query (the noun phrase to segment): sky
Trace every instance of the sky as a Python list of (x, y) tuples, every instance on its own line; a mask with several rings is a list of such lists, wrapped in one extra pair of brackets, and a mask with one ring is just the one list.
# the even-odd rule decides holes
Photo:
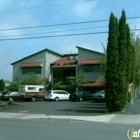
[[(109, 17), (112, 11), (116, 17), (120, 20), (122, 10), (124, 9), (126, 13), (127, 21), (129, 25), (131, 30), (136, 29), (140, 29), (140, 10), (139, 6), (140, 4), (140, 0), (62, 0), (0, 0), (0, 79), (12, 81), (13, 66), (10, 64), (30, 55), (47, 48), (57, 52), (61, 54), (73, 53), (77, 53), (77, 49), (76, 46), (78, 46), (100, 52), (103, 52), (103, 48), (102, 44), (107, 45)], [(76, 33), (78, 35), (72, 35)]]

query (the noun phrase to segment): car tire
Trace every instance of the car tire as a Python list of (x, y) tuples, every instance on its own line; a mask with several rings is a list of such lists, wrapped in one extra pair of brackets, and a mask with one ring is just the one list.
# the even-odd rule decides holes
[(82, 102), (83, 100), (82, 96), (81, 98), (80, 96), (79, 101)]
[(59, 100), (58, 96), (57, 98), (56, 96), (55, 101), (58, 102)]
[(36, 101), (36, 97), (33, 96), (31, 99), (32, 102), (35, 102)]

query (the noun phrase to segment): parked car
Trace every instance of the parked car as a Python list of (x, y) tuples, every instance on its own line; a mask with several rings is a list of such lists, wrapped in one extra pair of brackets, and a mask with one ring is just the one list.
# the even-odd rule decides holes
[(5, 100), (9, 100), (10, 98), (15, 99), (15, 100), (20, 99), (20, 94), (17, 92), (7, 92), (9, 93), (5, 94), (5, 98), (4, 96)]
[(95, 101), (103, 100), (101, 101), (105, 100), (105, 90), (101, 90), (99, 91), (94, 94), (93, 93), (91, 99)]
[(88, 91), (77, 91), (73, 94), (71, 94), (69, 99), (72, 101), (76, 101), (76, 100), (80, 101), (87, 100), (91, 100), (91, 96), (92, 94)]
[(45, 98), (47, 100), (53, 100), (57, 101), (62, 100), (69, 100), (70, 93), (66, 92), (68, 91), (60, 90), (51, 90), (47, 91)]
[(0, 93), (0, 100), (3, 100), (4, 98), (4, 94)]

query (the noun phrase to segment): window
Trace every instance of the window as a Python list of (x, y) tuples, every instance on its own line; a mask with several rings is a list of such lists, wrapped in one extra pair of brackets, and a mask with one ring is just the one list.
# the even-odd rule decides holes
[(22, 71), (23, 74), (30, 73), (41, 74), (41, 67), (24, 67), (23, 66)]
[(28, 90), (36, 90), (36, 87), (28, 87)]
[(94, 64), (96, 65), (84, 65), (83, 68), (83, 72), (95, 72), (99, 71), (99, 64)]

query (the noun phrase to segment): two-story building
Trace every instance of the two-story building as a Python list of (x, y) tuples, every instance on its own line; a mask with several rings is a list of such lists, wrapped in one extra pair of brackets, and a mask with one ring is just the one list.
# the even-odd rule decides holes
[(100, 66), (99, 59), (103, 54), (95, 51), (80, 47), (77, 46), (78, 52), (79, 53), (73, 54), (60, 54), (49, 49), (45, 49), (29, 56), (17, 61), (13, 63), (12, 62), (13, 68), (13, 77), (18, 76), (23, 78), (27, 78), (28, 75), (25, 73), (30, 73), (32, 72), (36, 74), (42, 78), (46, 77), (47, 79), (50, 74), (51, 74), (51, 83), (52, 85), (57, 82), (61, 81), (65, 83), (67, 82), (67, 77), (79, 75), (83, 75), (86, 82), (83, 86), (83, 89), (86, 90), (90, 91), (93, 93), (97, 90), (103, 89), (105, 84), (104, 79), (100, 74), (99, 71)]

